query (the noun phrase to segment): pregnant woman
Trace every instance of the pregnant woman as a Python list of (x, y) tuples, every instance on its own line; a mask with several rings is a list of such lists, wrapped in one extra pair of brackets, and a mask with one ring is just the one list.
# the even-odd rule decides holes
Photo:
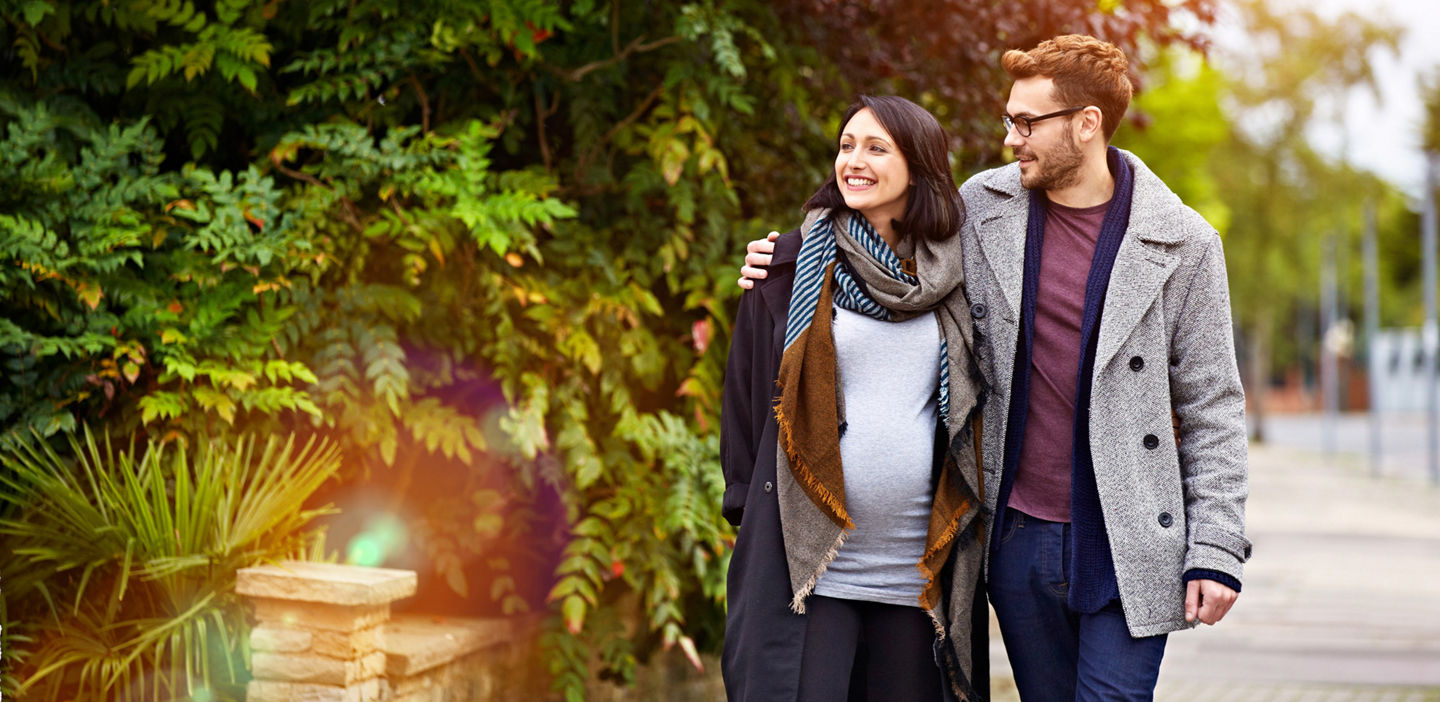
[(739, 532), (728, 575), (727, 629), (722, 664), (730, 700), (973, 700), (987, 688), (986, 608), (979, 586), (982, 546), (977, 421), (982, 384), (971, 354), (973, 335), (959, 251), (964, 211), (948, 164), (946, 135), (932, 114), (902, 97), (866, 97), (851, 106), (842, 121), (830, 176), (805, 205), (803, 224), (777, 240), (769, 276), (743, 295), (731, 340), (722, 411), (722, 463), (727, 484), (722, 511)]

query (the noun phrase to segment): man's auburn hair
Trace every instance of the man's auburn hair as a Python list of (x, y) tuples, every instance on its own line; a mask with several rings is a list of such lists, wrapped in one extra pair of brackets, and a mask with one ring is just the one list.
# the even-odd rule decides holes
[(1045, 41), (1029, 51), (1009, 50), (1002, 57), (1002, 68), (1015, 80), (1036, 77), (1051, 78), (1054, 84), (1053, 98), (1064, 107), (1096, 105), (1102, 112), (1102, 129), (1108, 143), (1127, 110), (1134, 88), (1126, 55), (1113, 44), (1086, 35), (1061, 35)]

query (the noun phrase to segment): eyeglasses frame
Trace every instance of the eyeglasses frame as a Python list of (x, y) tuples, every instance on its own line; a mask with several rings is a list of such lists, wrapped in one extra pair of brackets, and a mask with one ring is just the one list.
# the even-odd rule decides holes
[[(1084, 110), (1088, 106), (1075, 106), (1036, 117), (1014, 116), (1003, 114), (1001, 118), (1008, 132), (1013, 128), (1020, 137), (1027, 138), (1032, 135), (1034, 123), (1052, 118), (1072, 114)], [(1024, 125), (1024, 131), (1020, 131), (1020, 125)]]

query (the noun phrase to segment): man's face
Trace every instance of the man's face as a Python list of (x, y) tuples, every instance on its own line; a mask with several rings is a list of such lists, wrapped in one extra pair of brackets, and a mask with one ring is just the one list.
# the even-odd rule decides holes
[[(1057, 190), (1078, 183), (1083, 156), (1081, 148), (1073, 133), (1074, 114), (1047, 119), (1034, 123), (1029, 137), (1021, 136), (1019, 132), (1020, 124), (1008, 131), (1003, 144), (1011, 147), (1020, 165), (1022, 186), (1028, 189)], [(1012, 117), (1036, 117), (1072, 107), (1055, 102), (1053, 98), (1053, 80), (1045, 77), (1033, 77), (1017, 80), (1013, 85), (1005, 111)]]

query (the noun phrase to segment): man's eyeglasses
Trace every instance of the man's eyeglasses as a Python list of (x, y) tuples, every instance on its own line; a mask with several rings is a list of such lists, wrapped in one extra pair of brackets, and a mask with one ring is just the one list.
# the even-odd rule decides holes
[(1077, 106), (1035, 117), (1002, 115), (1002, 120), (1007, 131), (1014, 129), (1020, 137), (1029, 137), (1032, 132), (1034, 123), (1055, 117), (1068, 115), (1083, 110), (1086, 106)]

